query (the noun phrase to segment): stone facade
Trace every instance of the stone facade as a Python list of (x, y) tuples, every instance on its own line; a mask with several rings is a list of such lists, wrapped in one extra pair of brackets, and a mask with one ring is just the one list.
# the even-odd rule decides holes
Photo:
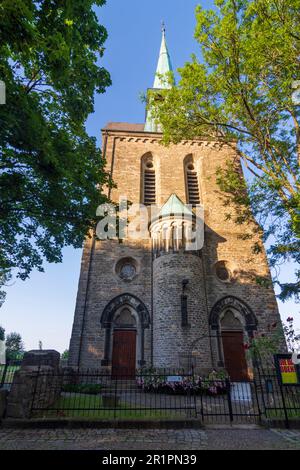
[[(233, 204), (224, 205), (224, 198), (216, 182), (216, 170), (225, 166), (228, 161), (239, 162), (235, 143), (201, 139), (186, 141), (167, 147), (161, 145), (161, 133), (144, 132), (144, 125), (111, 123), (103, 131), (103, 150), (111, 176), (117, 185), (108, 192), (112, 201), (117, 202), (121, 196), (125, 196), (133, 203), (142, 203), (144, 198), (144, 162), (151, 159), (155, 173), (156, 204), (162, 207), (173, 193), (186, 205), (189, 198), (185, 166), (187, 161), (192, 162), (198, 177), (200, 200), (204, 207), (205, 225), (205, 239), (203, 248), (197, 253), (187, 253), (182, 250), (169, 250), (162, 256), (154, 257), (151, 237), (140, 240), (103, 240), (87, 239), (84, 247), (76, 308), (70, 348), (70, 358), (69, 365), (94, 368), (111, 367), (114, 359), (114, 331), (135, 329), (137, 333), (136, 352), (136, 366), (179, 367), (188, 358), (196, 358), (197, 368), (207, 370), (224, 366), (226, 359), (222, 341), (222, 331), (239, 329), (243, 332), (245, 341), (257, 331), (267, 333), (270, 324), (281, 322), (273, 289), (261, 286), (255, 280), (260, 277), (271, 280), (265, 252), (253, 255), (253, 246), (255, 242), (261, 243), (260, 232), (254, 221), (239, 225), (225, 215), (236, 213)], [(183, 293), (186, 301), (188, 324), (182, 325)], [(125, 307), (132, 320), (120, 323)], [(233, 329), (229, 320), (230, 314), (239, 327)], [(183, 280), (188, 282), (183, 291)], [(245, 235), (254, 232), (251, 239)], [(126, 278), (131, 269), (133, 276)], [(125, 266), (123, 279), (121, 266)]]

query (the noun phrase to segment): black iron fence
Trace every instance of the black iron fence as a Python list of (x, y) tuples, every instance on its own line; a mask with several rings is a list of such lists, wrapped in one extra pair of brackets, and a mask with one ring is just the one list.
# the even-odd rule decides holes
[(95, 370), (80, 370), (76, 371), (67, 369), (59, 372), (41, 371), (36, 376), (31, 409), (31, 417), (38, 418), (80, 418), (103, 419), (169, 419), (196, 418), (197, 412), (195, 394), (193, 385), (194, 381), (194, 374), (187, 374), (182, 371), (138, 372), (134, 374), (121, 374), (115, 375)]
[(277, 375), (275, 367), (271, 367), (265, 368), (261, 366), (257, 366), (258, 387), (258, 391), (261, 398), (261, 405), (264, 412), (264, 417), (268, 420), (284, 421), (286, 427), (291, 427), (290, 426), (294, 420), (300, 420), (300, 385), (282, 385)]
[[(294, 386), (284, 387), (278, 380), (275, 369), (265, 370), (258, 368), (255, 374), (255, 380), (247, 382), (232, 382), (228, 379), (200, 378), (193, 370), (189, 372), (182, 370), (143, 370), (135, 372), (114, 371), (113, 373), (103, 370), (76, 370), (68, 368), (56, 370), (42, 368), (32, 373), (31, 377), (20, 375), (15, 377), (11, 396), (16, 402), (18, 398), (18, 379), (22, 383), (19, 389), (23, 395), (21, 400), (25, 403), (24, 392), (28, 393), (27, 400), (30, 418), (64, 418), (95, 419), (164, 420), (197, 419), (207, 424), (246, 423), (258, 423), (262, 420), (280, 420), (288, 427), (293, 420), (300, 419), (300, 387)], [(1, 386), (10, 389), (14, 374), (21, 364), (10, 364), (0, 370)], [(24, 389), (24, 379), (27, 383)]]
[(10, 390), (11, 386), (13, 382), (15, 373), (19, 370), (22, 362), (21, 360), (11, 360), (4, 364), (5, 365), (0, 365), (0, 388), (4, 388), (8, 390)]
[(192, 372), (187, 373), (179, 370), (141, 371), (135, 373), (113, 374), (95, 370), (72, 370), (68, 369), (57, 372), (41, 371), (36, 375), (30, 417), (39, 418), (80, 418), (103, 419), (166, 419), (197, 418), (206, 423), (260, 422), (262, 411), (257, 390), (256, 382), (242, 383), (231, 383), (228, 379), (220, 380), (203, 379)]
[(210, 424), (231, 423), (245, 423), (243, 424), (258, 423), (261, 421), (262, 411), (258, 394), (257, 386), (255, 381), (247, 382), (232, 382), (228, 379), (222, 381), (218, 380), (210, 381), (205, 381), (207, 389), (202, 389), (199, 398), (197, 409), (204, 423)]

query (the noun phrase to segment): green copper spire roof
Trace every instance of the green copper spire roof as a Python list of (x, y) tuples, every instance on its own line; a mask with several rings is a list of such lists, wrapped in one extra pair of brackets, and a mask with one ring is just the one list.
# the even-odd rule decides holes
[(171, 215), (178, 215), (182, 216), (183, 215), (194, 216), (193, 212), (182, 202), (176, 194), (172, 194), (162, 208), (159, 214), (159, 216), (164, 217), (168, 217)]
[(166, 31), (164, 23), (162, 29), (162, 40), (159, 57), (153, 88), (158, 89), (167, 89), (171, 87), (167, 84), (166, 84), (161, 76), (165, 76), (165, 75), (173, 70), (170, 57), (167, 46), (166, 39)]
[[(153, 88), (158, 90), (167, 89), (171, 88), (170, 84), (165, 82), (164, 78), (167, 74), (173, 71), (170, 57), (167, 46), (166, 39), (166, 33), (165, 26), (163, 23), (162, 30), (162, 40), (159, 57), (155, 78)], [(151, 110), (148, 110), (147, 115), (145, 127), (145, 132), (161, 132), (160, 126), (156, 124), (154, 120), (152, 115)]]

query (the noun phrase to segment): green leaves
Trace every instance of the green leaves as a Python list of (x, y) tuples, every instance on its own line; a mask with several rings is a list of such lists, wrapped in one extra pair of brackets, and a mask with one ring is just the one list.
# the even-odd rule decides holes
[(292, 104), (292, 84), (295, 79), (299, 79), (300, 45), (300, 0), (216, 0), (216, 10), (205, 10), (199, 6), (196, 11), (197, 24), (195, 36), (201, 48), (201, 61), (195, 58), (179, 70), (181, 78), (178, 86), (164, 92), (163, 101), (152, 101), (153, 113), (164, 129), (164, 143), (168, 143), (201, 136), (238, 141), (239, 150), (248, 180), (247, 188), (243, 187), (235, 168), (228, 168), (218, 173), (217, 178), (221, 189), (236, 203), (237, 211), (236, 222), (240, 223), (252, 217), (252, 211), (270, 238), (277, 240), (270, 254), (275, 264), (289, 259), (298, 262), (298, 256), (289, 250), (279, 255), (275, 248), (277, 244), (297, 245), (299, 250), (300, 225), (299, 220), (300, 206), (299, 193), (300, 131), (300, 107)]
[(0, 275), (13, 271), (22, 279), (26, 279), (34, 268), (43, 270), (43, 260), (61, 262), (61, 249), (66, 245), (81, 246), (84, 238), (95, 223), (96, 208), (105, 199), (100, 190), (108, 181), (100, 151), (97, 147), (95, 139), (88, 136), (85, 129), (85, 120), (94, 108), (94, 92), (103, 92), (110, 83), (109, 73), (98, 64), (107, 34), (105, 28), (99, 24), (93, 9), (94, 5), (102, 5), (104, 1), (68, 0), (0, 0), (0, 20), (0, 78), (6, 82), (7, 104), (0, 107)]

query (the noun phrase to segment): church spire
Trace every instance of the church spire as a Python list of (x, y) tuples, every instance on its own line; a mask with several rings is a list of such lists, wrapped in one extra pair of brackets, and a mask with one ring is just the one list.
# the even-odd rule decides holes
[(172, 66), (170, 57), (167, 46), (166, 39), (166, 30), (164, 22), (162, 24), (162, 39), (159, 57), (154, 84), (153, 88), (158, 89), (164, 89), (169, 88), (169, 85), (164, 82), (163, 76), (172, 71)]
[[(171, 85), (167, 82), (166, 77), (168, 73), (173, 71), (170, 57), (166, 41), (166, 30), (164, 22), (162, 24), (162, 40), (156, 72), (153, 88), (155, 90), (171, 89)], [(152, 115), (151, 110), (148, 110), (147, 115), (145, 127), (145, 132), (161, 132), (160, 126), (155, 123)]]

